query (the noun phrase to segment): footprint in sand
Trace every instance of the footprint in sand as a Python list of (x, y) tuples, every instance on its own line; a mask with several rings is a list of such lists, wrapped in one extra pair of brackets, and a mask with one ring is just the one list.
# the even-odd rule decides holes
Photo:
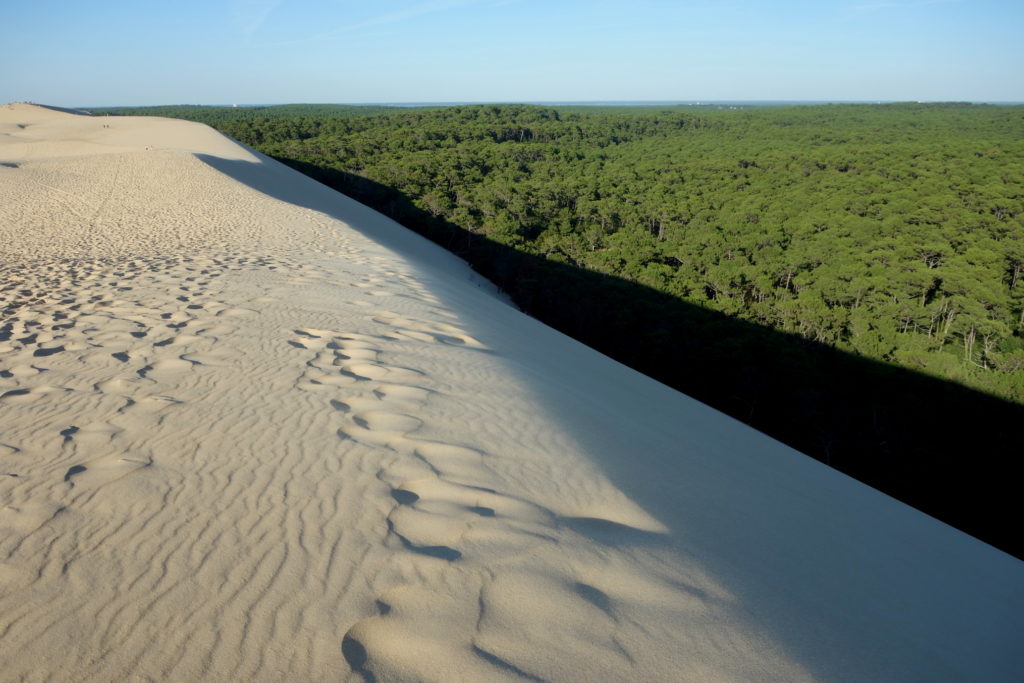
[(368, 380), (385, 381), (389, 383), (416, 383), (422, 381), (424, 373), (411, 368), (381, 364), (354, 362), (346, 362), (341, 363), (342, 373), (361, 380)]
[(46, 371), (45, 369), (23, 364), (15, 365), (4, 371), (3, 376), (21, 378), (29, 377)]
[(72, 442), (77, 446), (82, 446), (90, 448), (103, 447), (123, 432), (122, 428), (107, 422), (91, 422), (80, 427), (73, 425), (59, 432), (66, 442)]
[(429, 343), (438, 343), (456, 346), (462, 346), (479, 350), (487, 350), (483, 344), (457, 327), (446, 323), (428, 322), (416, 320), (386, 311), (381, 311), (371, 319), (380, 324), (386, 325), (396, 330), (396, 334), (400, 337)]
[(423, 425), (422, 420), (410, 415), (382, 410), (369, 410), (352, 415), (352, 420), (359, 426), (367, 430), (405, 434), (415, 431)]
[(45, 385), (42, 385), (30, 388), (19, 388), (6, 391), (0, 395), (0, 402), (15, 404), (27, 403), (49, 395), (71, 391), (70, 389), (61, 388)]
[(179, 357), (160, 360), (151, 363), (137, 373), (141, 378), (157, 381), (178, 377), (183, 373), (193, 368), (194, 363), (183, 358)]
[(127, 398), (127, 403), (117, 411), (120, 413), (125, 413), (149, 415), (153, 415), (176, 406), (183, 405), (183, 402), (172, 397), (161, 395), (159, 396), (148, 396), (137, 398)]
[(239, 307), (234, 307), (232, 308), (226, 308), (220, 311), (216, 315), (219, 317), (231, 317), (235, 318), (246, 317), (251, 317), (257, 315), (257, 312), (253, 310)]
[(416, 386), (395, 384), (385, 384), (381, 383), (373, 391), (374, 395), (381, 401), (387, 401), (422, 404), (426, 401), (432, 392), (428, 389)]
[(41, 347), (36, 349), (32, 355), (35, 357), (48, 357), (62, 352), (66, 349), (64, 345), (57, 345), (59, 346)]
[(95, 459), (83, 464), (72, 465), (65, 473), (63, 479), (72, 489), (77, 485), (96, 487), (111, 483), (152, 465), (152, 460), (147, 458), (126, 456), (109, 455)]
[(200, 352), (183, 354), (181, 358), (195, 365), (215, 367), (229, 367), (234, 365), (235, 354), (227, 351), (219, 351), (215, 352)]
[[(442, 543), (433, 545), (430, 541), (420, 542), (410, 539), (409, 536), (398, 531), (393, 520), (388, 518), (388, 532), (398, 539), (405, 549), (425, 556), (452, 562), (462, 558), (462, 553), (458, 550)], [(457, 542), (460, 532), (464, 529), (460, 528), (443, 535)], [(428, 535), (436, 535), (438, 529), (434, 528), (428, 532)]]

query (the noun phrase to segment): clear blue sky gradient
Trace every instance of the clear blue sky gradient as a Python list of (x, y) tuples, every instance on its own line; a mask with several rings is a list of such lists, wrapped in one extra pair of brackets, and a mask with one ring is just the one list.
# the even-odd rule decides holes
[(342, 0), (109, 0), (30, 0), (9, 3), (0, 14), (0, 102), (22, 100), (65, 106), (319, 102), (586, 101), (635, 100), (684, 101), (735, 100), (917, 100), (1024, 101), (1024, 0), (695, 0), (379, 0), (371, 3)]

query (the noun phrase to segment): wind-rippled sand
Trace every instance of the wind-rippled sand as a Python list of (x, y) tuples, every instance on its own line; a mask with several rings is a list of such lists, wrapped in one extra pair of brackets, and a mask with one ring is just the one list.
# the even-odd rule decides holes
[(460, 261), (371, 211), (197, 124), (162, 119), (89, 117), (18, 103), (0, 111), (0, 680), (554, 680), (1012, 680), (1023, 667), (1024, 572), (1020, 562), (854, 482), (560, 335), (513, 310)]

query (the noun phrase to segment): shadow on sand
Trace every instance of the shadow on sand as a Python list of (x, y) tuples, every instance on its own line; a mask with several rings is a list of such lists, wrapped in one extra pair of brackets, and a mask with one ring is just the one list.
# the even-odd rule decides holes
[[(510, 295), (523, 311), (606, 355), (723, 412), (852, 477), (1017, 557), (1024, 557), (1024, 540), (1014, 530), (1020, 514), (1017, 479), (1011, 473), (1018, 457), (1019, 429), (1024, 423), (1024, 407), (952, 383), (832, 349), (827, 346), (687, 303), (642, 285), (518, 252), (422, 211), (400, 192), (357, 176), (286, 159), (278, 161), (381, 212), (457, 254)], [(276, 199), (329, 213), (337, 210), (288, 184), (274, 185), (256, 164), (201, 155), (207, 164)], [(352, 216), (334, 216), (349, 222)]]

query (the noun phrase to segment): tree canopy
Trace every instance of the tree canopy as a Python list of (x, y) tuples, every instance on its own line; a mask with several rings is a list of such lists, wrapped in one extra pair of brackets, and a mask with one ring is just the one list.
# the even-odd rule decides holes
[[(623, 362), (699, 398), (820, 459), (906, 499), (914, 497), (914, 463), (937, 456), (935, 449), (1000, 448), (1024, 400), (1024, 107), (948, 104), (832, 105), (719, 111), (656, 107), (624, 110), (501, 105), (366, 111), (290, 108), (151, 111), (201, 120), (395, 218), (455, 251), (512, 295), (523, 309)], [(960, 437), (925, 435), (938, 409), (920, 395), (934, 385), (891, 379), (901, 369), (982, 392), (943, 393), (949, 414), (983, 422), (962, 428)], [(858, 384), (857, 375), (876, 377), (881, 384)], [(985, 404), (982, 393), (1003, 401)]]

